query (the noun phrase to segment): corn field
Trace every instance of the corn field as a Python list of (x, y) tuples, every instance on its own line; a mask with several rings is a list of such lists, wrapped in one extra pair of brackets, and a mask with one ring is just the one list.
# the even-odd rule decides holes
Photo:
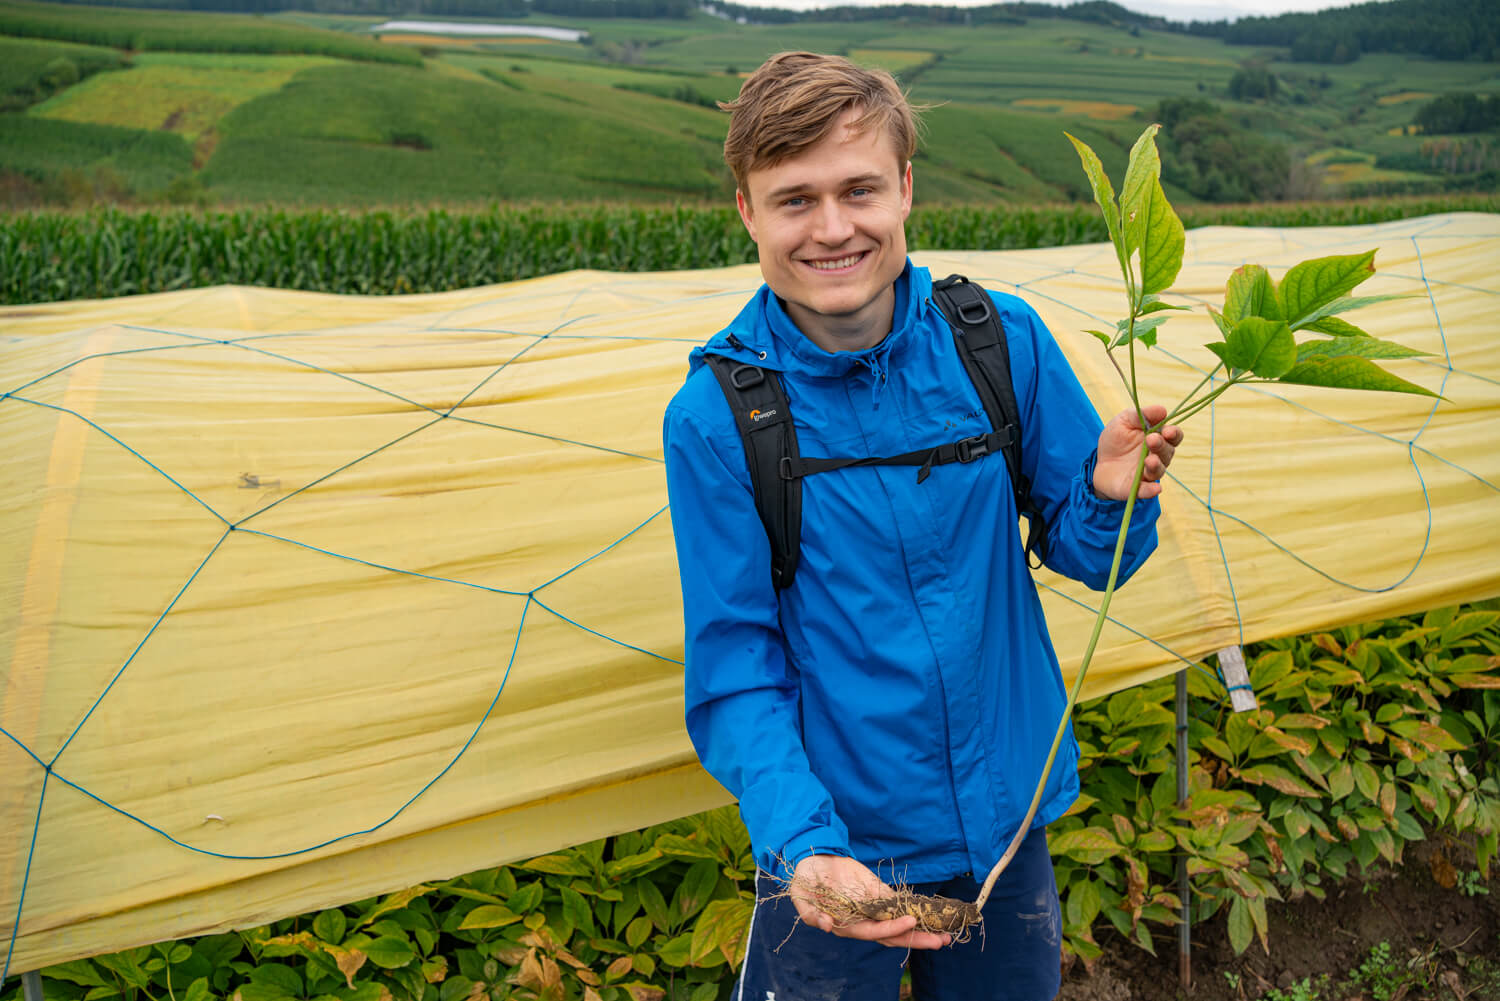
[[(423, 213), (303, 211), (252, 209), (222, 212), (93, 210), (85, 212), (29, 212), (0, 216), (0, 304), (10, 305), (157, 292), (229, 283), (347, 294), (425, 293), (516, 280), (569, 270), (652, 271), (718, 267), (755, 261), (754, 247), (732, 208), (633, 208), (607, 207), (494, 208), (470, 212), (435, 210)], [(913, 210), (908, 229), (911, 249), (1021, 249), (1102, 241), (1107, 237), (1092, 204), (1048, 207), (939, 207)], [(1181, 213), (1187, 226), (1220, 225), (1289, 226), (1362, 224), (1440, 212), (1500, 210), (1500, 196), (1472, 195), (1433, 199), (1304, 204), (1188, 207)]]

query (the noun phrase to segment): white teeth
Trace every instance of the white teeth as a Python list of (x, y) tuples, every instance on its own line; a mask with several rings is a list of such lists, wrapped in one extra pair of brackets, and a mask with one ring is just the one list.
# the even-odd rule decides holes
[(859, 260), (861, 255), (856, 254), (847, 257), (832, 261), (809, 261), (808, 263), (814, 268), (820, 270), (836, 270), (852, 266)]

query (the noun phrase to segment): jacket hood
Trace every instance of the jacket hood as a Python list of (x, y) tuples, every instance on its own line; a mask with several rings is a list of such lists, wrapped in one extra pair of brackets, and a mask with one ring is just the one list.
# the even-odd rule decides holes
[(764, 283), (732, 322), (689, 355), (690, 372), (705, 364), (704, 356), (711, 353), (780, 372), (797, 372), (816, 377), (841, 377), (859, 365), (878, 372), (889, 368), (892, 357), (911, 341), (913, 331), (931, 303), (932, 282), (928, 269), (913, 266), (909, 257), (903, 270), (894, 283), (895, 298), (891, 331), (880, 343), (860, 351), (828, 352), (809, 339), (787, 314), (781, 300)]

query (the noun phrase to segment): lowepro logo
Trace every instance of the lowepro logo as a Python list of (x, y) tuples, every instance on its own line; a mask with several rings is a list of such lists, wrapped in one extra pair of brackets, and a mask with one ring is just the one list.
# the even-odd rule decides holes
[(774, 409), (767, 411), (757, 409), (750, 412), (749, 417), (753, 422), (758, 422), (776, 415), (777, 411)]

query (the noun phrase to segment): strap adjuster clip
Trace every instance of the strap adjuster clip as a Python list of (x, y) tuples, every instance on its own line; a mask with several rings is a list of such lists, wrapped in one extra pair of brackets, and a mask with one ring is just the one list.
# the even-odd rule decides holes
[(759, 367), (745, 364), (741, 364), (730, 371), (730, 382), (736, 389), (745, 390), (760, 384), (765, 381), (765, 374)]
[(955, 442), (955, 452), (958, 462), (967, 463), (987, 455), (992, 451), (988, 435), (979, 435)]

